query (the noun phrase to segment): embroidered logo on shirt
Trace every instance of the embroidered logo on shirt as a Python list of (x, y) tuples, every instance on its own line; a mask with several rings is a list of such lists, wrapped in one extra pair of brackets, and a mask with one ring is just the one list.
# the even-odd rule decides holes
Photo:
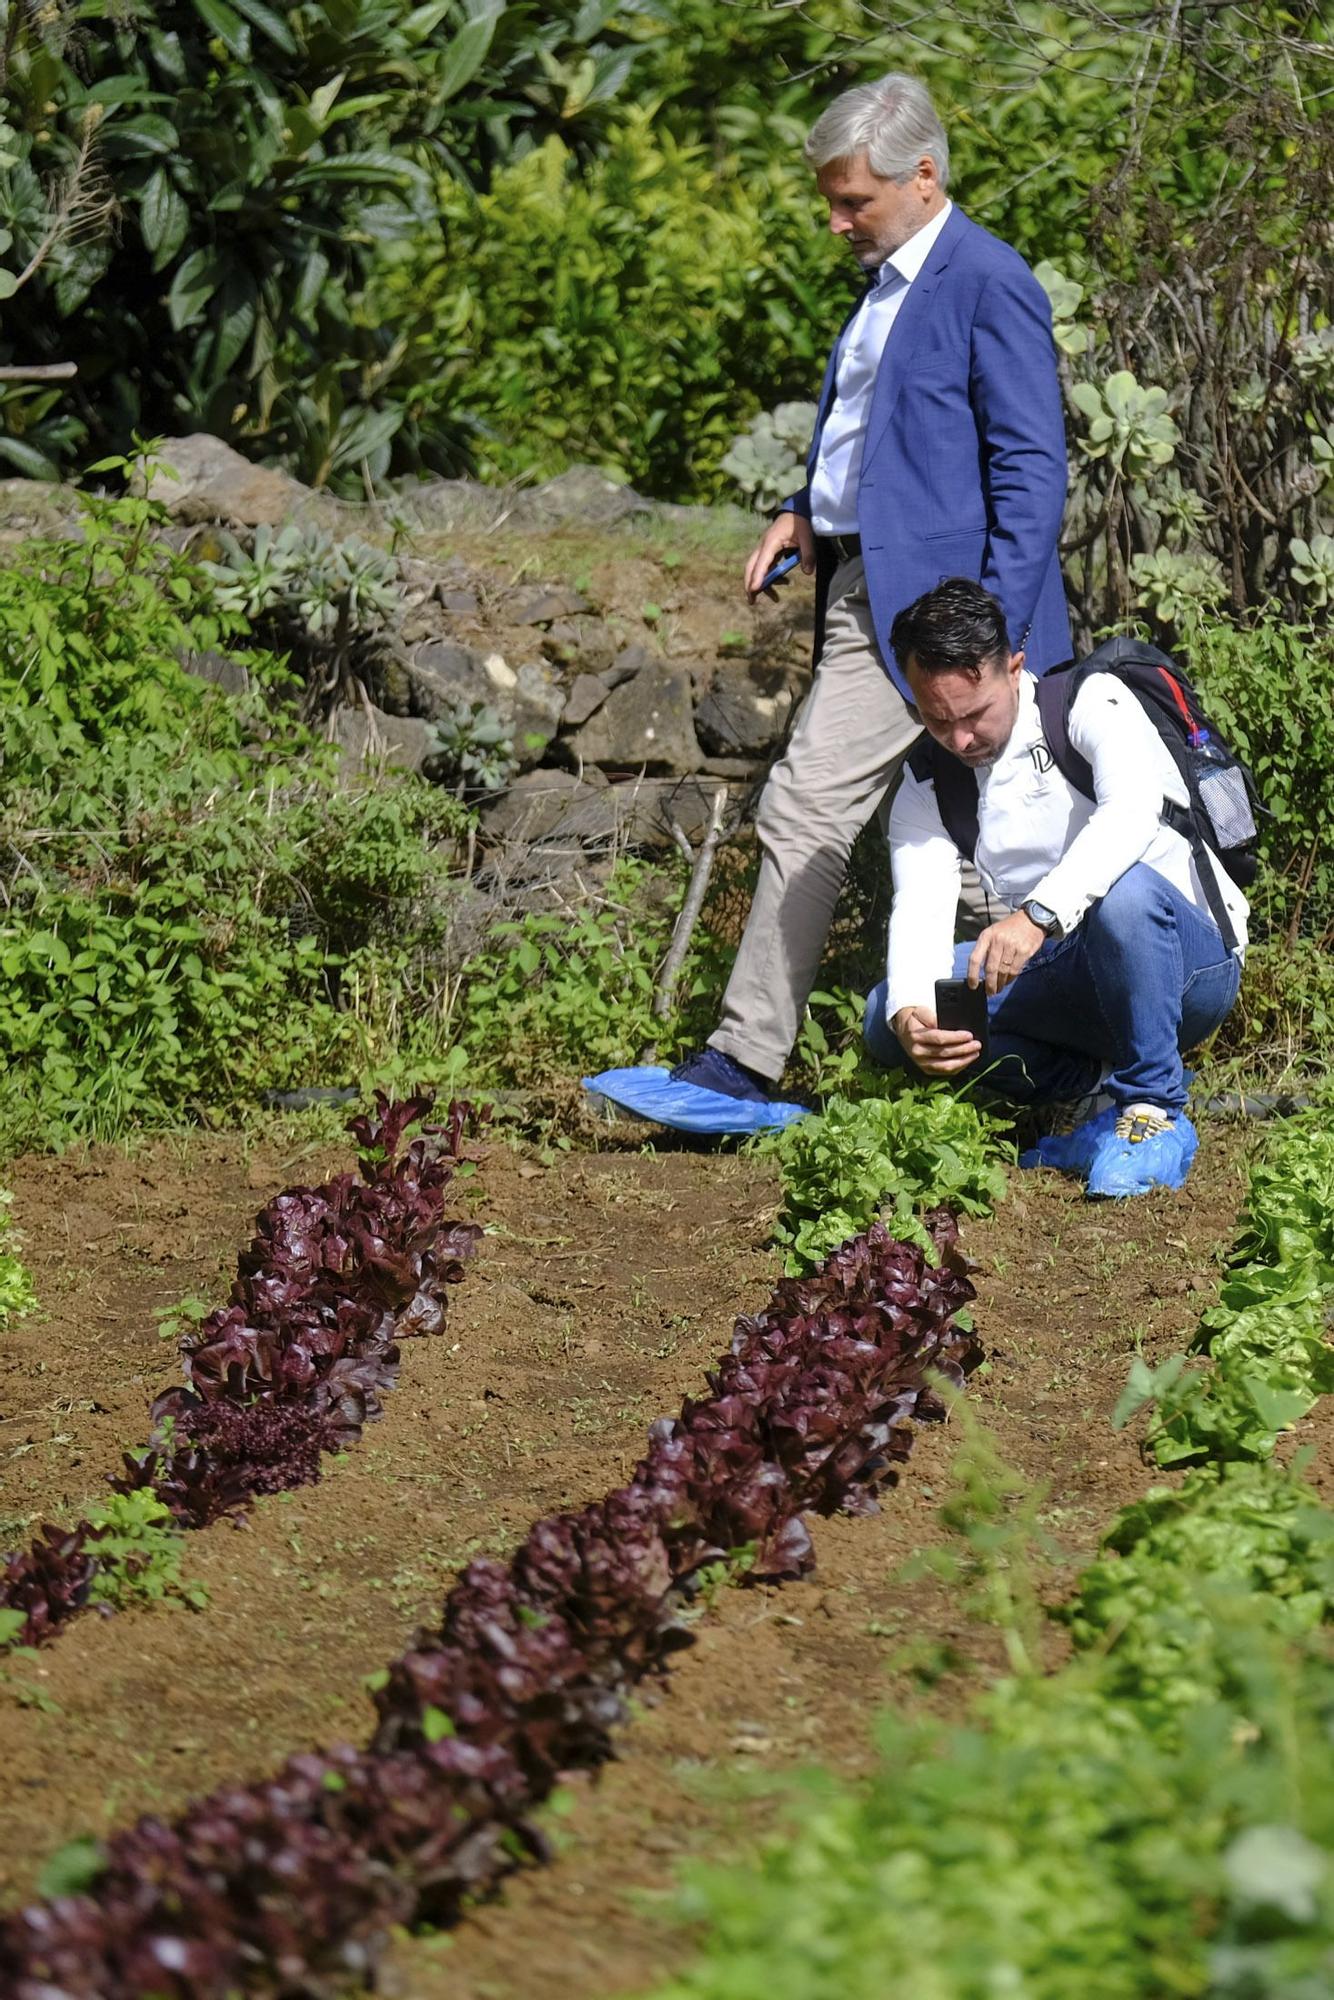
[(1054, 764), (1054, 758), (1048, 746), (1043, 742), (1033, 744), (1029, 748), (1029, 755), (1034, 765), (1036, 771), (1040, 774), (1044, 774), (1052, 769)]

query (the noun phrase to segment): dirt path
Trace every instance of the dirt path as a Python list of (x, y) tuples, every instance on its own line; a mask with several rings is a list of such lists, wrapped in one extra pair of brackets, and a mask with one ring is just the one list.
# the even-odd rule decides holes
[[(370, 1712), (360, 1680), (400, 1648), (471, 1552), (505, 1548), (539, 1513), (601, 1493), (627, 1473), (651, 1418), (675, 1407), (729, 1337), (733, 1316), (763, 1303), (776, 1268), (764, 1245), (776, 1198), (770, 1175), (752, 1162), (688, 1154), (569, 1156), (547, 1171), (497, 1147), (484, 1174), (484, 1258), (456, 1294), (446, 1338), (410, 1345), (385, 1417), (319, 1486), (260, 1504), (250, 1530), (217, 1529), (190, 1542), (191, 1573), (210, 1588), (209, 1610), (84, 1618), (25, 1675), (48, 1708), (0, 1700), (0, 1895), (27, 1894), (45, 1858), (75, 1834), (97, 1833), (144, 1810), (167, 1812), (223, 1778), (261, 1773), (294, 1748), (365, 1732)], [(812, 1755), (853, 1770), (867, 1755), (868, 1721), (905, 1639), (944, 1669), (980, 1644), (947, 1590), (892, 1581), (904, 1558), (931, 1541), (949, 1436), (927, 1430), (904, 1482), (875, 1519), (820, 1524), (817, 1579), (782, 1591), (726, 1591), (662, 1695), (654, 1690), (600, 1784), (578, 1786), (553, 1868), (522, 1877), (449, 1939), (403, 1945), (389, 1975), (411, 2000), (529, 2000), (541, 1964), (543, 2000), (595, 2000), (649, 1983), (672, 1952), (640, 1894), (660, 1895), (687, 1854), (734, 1846), (772, 1821), (765, 1776)], [(1012, 1462), (1050, 1487), (1049, 1525), (1079, 1561), (1115, 1508), (1149, 1482), (1131, 1441), (1106, 1429), (1136, 1339), (1151, 1353), (1180, 1346), (1212, 1293), (1241, 1192), (1238, 1139), (1213, 1132), (1186, 1192), (1118, 1209), (1088, 1206), (1062, 1182), (1025, 1176), (996, 1219), (968, 1234), (980, 1266), (978, 1320), (992, 1359), (971, 1396)], [(41, 1389), (71, 1406), (56, 1437), (29, 1417), (32, 1448), (4, 1466), (4, 1506), (48, 1510), (66, 1493), (85, 1499), (121, 1442), (141, 1436), (147, 1395), (172, 1374), (150, 1311), (198, 1282), (213, 1297), (258, 1201), (284, 1178), (278, 1161), (210, 1140), (196, 1150), (117, 1165), (42, 1162), (15, 1172), (16, 1208), (34, 1254), (70, 1213), (71, 1262), (33, 1255), (51, 1321), (22, 1335), (28, 1366), (45, 1359)], [(142, 1232), (164, 1227), (173, 1247), (167, 1263), (146, 1265)], [(11, 1337), (0, 1411), (26, 1381)], [(104, 1225), (95, 1236), (80, 1218), (93, 1193)], [(761, 1789), (742, 1799), (730, 1780), (749, 1770)]]

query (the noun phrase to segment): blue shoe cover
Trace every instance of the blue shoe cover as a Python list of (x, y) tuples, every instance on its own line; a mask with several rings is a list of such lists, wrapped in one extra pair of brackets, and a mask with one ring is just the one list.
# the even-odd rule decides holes
[(640, 1066), (610, 1070), (582, 1080), (585, 1090), (638, 1117), (683, 1132), (710, 1135), (738, 1135), (784, 1127), (805, 1115), (805, 1107), (793, 1103), (740, 1099), (674, 1078), (664, 1066)]
[(1044, 1166), (1087, 1177), (1099, 1147), (1106, 1137), (1113, 1132), (1117, 1116), (1117, 1108), (1112, 1104), (1067, 1134), (1052, 1134), (1041, 1139), (1036, 1147), (1020, 1155), (1019, 1164), (1021, 1168)]
[(1086, 1193), (1091, 1198), (1126, 1198), (1148, 1193), (1153, 1187), (1179, 1188), (1185, 1181), (1199, 1142), (1193, 1126), (1184, 1113), (1177, 1113), (1167, 1130), (1137, 1141), (1117, 1138), (1114, 1131), (1100, 1143), (1088, 1174)]

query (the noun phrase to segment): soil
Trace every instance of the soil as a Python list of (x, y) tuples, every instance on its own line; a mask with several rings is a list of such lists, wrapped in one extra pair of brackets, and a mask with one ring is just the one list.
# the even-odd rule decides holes
[[(506, 1549), (538, 1514), (597, 1495), (626, 1476), (652, 1417), (674, 1408), (729, 1337), (733, 1316), (762, 1304), (778, 1268), (766, 1244), (778, 1190), (763, 1163), (695, 1153), (565, 1155), (550, 1166), (494, 1143), (480, 1178), (459, 1191), (490, 1232), (440, 1339), (405, 1345), (402, 1376), (381, 1420), (316, 1486), (257, 1504), (248, 1529), (216, 1528), (188, 1542), (189, 1576), (209, 1589), (209, 1608), (84, 1616), (36, 1660), (9, 1666), (0, 1693), (0, 1891), (8, 1903), (31, 1892), (47, 1857), (76, 1835), (99, 1834), (145, 1810), (168, 1814), (223, 1778), (258, 1776), (295, 1749), (367, 1733), (371, 1710), (361, 1682), (430, 1618), (454, 1570), (475, 1551)], [(666, 1683), (652, 1685), (601, 1780), (572, 1782), (566, 1811), (549, 1819), (560, 1852), (550, 1868), (525, 1872), (449, 1937), (401, 1941), (385, 1970), (386, 1990), (418, 2000), (529, 2000), (539, 1964), (544, 2000), (597, 2000), (647, 1987), (689, 1949), (689, 1933), (666, 1926), (662, 1904), (684, 1859), (733, 1854), (772, 1828), (780, 1812), (777, 1774), (814, 1757), (847, 1773), (866, 1767), (876, 1705), (908, 1698), (953, 1714), (998, 1653), (952, 1586), (902, 1576), (903, 1564), (944, 1539), (937, 1514), (960, 1424), (924, 1430), (906, 1475), (876, 1517), (816, 1524), (817, 1573), (802, 1585), (722, 1590)], [(1043, 1490), (1041, 1520), (1062, 1552), (1045, 1576), (1051, 1594), (1090, 1553), (1113, 1511), (1153, 1482), (1132, 1434), (1109, 1428), (1133, 1348), (1153, 1357), (1182, 1348), (1214, 1294), (1242, 1192), (1246, 1135), (1211, 1126), (1186, 1190), (1120, 1206), (1091, 1206), (1056, 1176), (1018, 1176), (995, 1219), (968, 1226), (987, 1361), (966, 1398), (1008, 1463)], [(9, 1174), (46, 1318), (9, 1332), (0, 1377), (2, 1506), (16, 1518), (78, 1511), (123, 1444), (142, 1437), (147, 1399), (174, 1374), (152, 1313), (190, 1288), (219, 1297), (252, 1208), (286, 1179), (315, 1177), (325, 1159), (287, 1160), (217, 1136), (140, 1153), (18, 1163)], [(1327, 1425), (1313, 1425), (1321, 1485), (1334, 1489)]]

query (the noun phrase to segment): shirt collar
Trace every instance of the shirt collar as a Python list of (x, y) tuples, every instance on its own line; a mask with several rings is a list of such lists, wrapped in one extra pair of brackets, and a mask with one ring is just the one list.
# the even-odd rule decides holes
[(912, 236), (882, 264), (873, 282), (872, 289), (876, 289), (895, 275), (909, 285), (918, 276), (953, 210), (954, 204), (948, 198), (942, 210)]

